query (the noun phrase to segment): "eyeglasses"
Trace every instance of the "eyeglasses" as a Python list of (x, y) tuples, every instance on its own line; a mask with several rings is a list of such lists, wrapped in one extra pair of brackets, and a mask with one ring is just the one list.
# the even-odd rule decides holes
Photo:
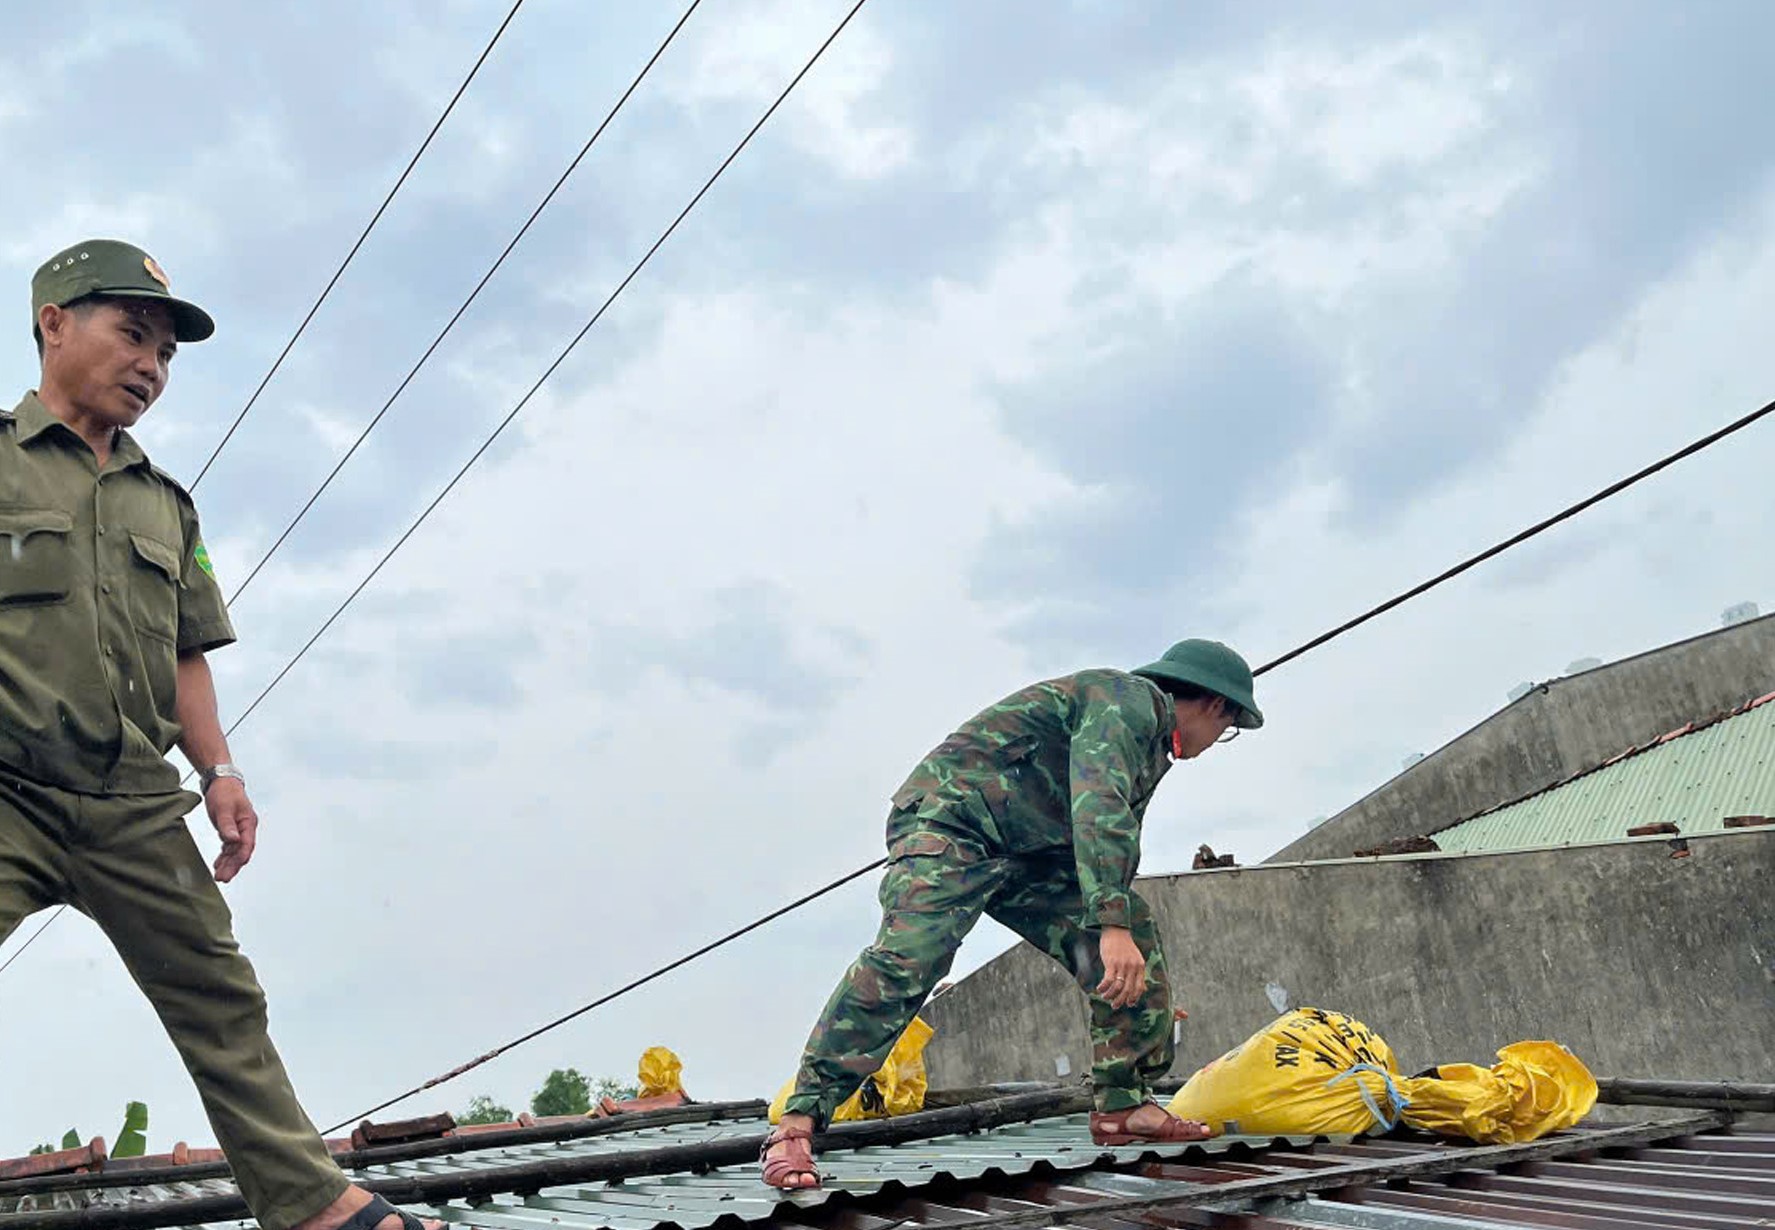
[(1234, 726), (1230, 726), (1214, 741), (1218, 744), (1229, 743), (1237, 738), (1241, 732), (1241, 728)]

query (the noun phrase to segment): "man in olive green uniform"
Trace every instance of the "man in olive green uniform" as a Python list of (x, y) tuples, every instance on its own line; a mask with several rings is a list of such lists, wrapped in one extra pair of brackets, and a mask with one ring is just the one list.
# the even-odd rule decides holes
[(1026, 687), (978, 714), (931, 752), (894, 795), (887, 825), (889, 859), (880, 894), (884, 918), (877, 938), (845, 975), (810, 1036), (782, 1122), (765, 1149), (765, 1182), (792, 1190), (818, 1185), (810, 1138), (882, 1063), (893, 1044), (951, 965), (955, 951), (983, 912), (992, 916), (1068, 968), (1089, 998), (1094, 1056), (1092, 1134), (1098, 1143), (1204, 1139), (1207, 1128), (1180, 1121), (1149, 1100), (1151, 1082), (1167, 1071), (1173, 1059), (1173, 1009), (1163, 953), (1151, 911), (1131, 886), (1139, 863), (1141, 817), (1170, 764), (1262, 723), (1249, 667), (1239, 655), (1217, 642), (1187, 639), (1139, 671), (1086, 670)]
[[(229, 882), (253, 856), (258, 821), (238, 771), (230, 764), (206, 653), (235, 640), (189, 495), (151, 462), (128, 431), (163, 392), (178, 343), (204, 340), (215, 328), (203, 310), (171, 295), (165, 273), (146, 252), (116, 241), (94, 239), (45, 261), (32, 282), (34, 326), (42, 367), (41, 386), (0, 417), (0, 941), (29, 914), (58, 903), (73, 904), (101, 927), (156, 1010), (190, 1072), (245, 1198), (267, 1230), (418, 1226), (346, 1182), (300, 1105), (268, 1035), (265, 997), (232, 935), (231, 917), (215, 882)], [(213, 868), (206, 868), (183, 818), (201, 800), (184, 789), (166, 753), (176, 744), (201, 773), (202, 799), (223, 843)]]

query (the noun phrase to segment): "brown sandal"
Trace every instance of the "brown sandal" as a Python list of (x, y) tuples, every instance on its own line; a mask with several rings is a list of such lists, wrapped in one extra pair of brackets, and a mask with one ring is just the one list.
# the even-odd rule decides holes
[(1092, 1139), (1096, 1145), (1118, 1146), (1142, 1143), (1185, 1143), (1205, 1141), (1215, 1134), (1206, 1124), (1179, 1118), (1166, 1111), (1167, 1119), (1156, 1131), (1142, 1131), (1129, 1129), (1128, 1119), (1142, 1107), (1114, 1112), (1091, 1112), (1089, 1122)]
[[(814, 1134), (806, 1129), (777, 1126), (767, 1137), (761, 1149), (762, 1177), (764, 1183), (782, 1190), (793, 1191), (813, 1190), (821, 1185), (821, 1178), (813, 1160), (812, 1139)], [(800, 1146), (783, 1151), (785, 1155), (771, 1158), (768, 1153), (773, 1147), (786, 1143)], [(794, 1182), (801, 1176), (811, 1176), (811, 1182)]]

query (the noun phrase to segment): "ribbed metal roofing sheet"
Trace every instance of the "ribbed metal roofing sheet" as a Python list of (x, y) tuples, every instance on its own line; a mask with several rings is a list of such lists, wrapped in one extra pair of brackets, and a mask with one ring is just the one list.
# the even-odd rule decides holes
[(1764, 704), (1627, 756), (1559, 786), (1433, 834), (1442, 851), (1466, 853), (1612, 840), (1622, 838), (1630, 827), (1659, 822), (1675, 823), (1684, 834), (1720, 831), (1727, 816), (1775, 814), (1775, 703)]
[[(1090, 1143), (1084, 1115), (822, 1155), (825, 1189), (790, 1195), (764, 1187), (754, 1165), (548, 1188), (527, 1197), (513, 1194), (430, 1209), (407, 1206), (457, 1226), (501, 1230), (661, 1230), (777, 1224), (791, 1230), (888, 1230), (912, 1226), (946, 1228), (1009, 1220), (1020, 1230), (1065, 1221), (1070, 1230), (1144, 1230), (1187, 1225), (1222, 1230), (1509, 1230), (1546, 1225), (1615, 1230), (1651, 1225), (1700, 1227), (1758, 1225), (1775, 1216), (1775, 1136), (1719, 1130), (1717, 1118), (1694, 1117), (1681, 1123), (1570, 1131), (1508, 1153), (1418, 1136), (1283, 1142), (1218, 1139), (1205, 1144), (1102, 1149)], [(760, 1121), (667, 1126), (602, 1138), (533, 1144), (367, 1167), (352, 1172), (362, 1178), (468, 1170), (584, 1154), (715, 1141), (738, 1131), (756, 1136)], [(224, 1180), (93, 1193), (93, 1206), (144, 1204), (228, 1187)]]
[[(1649, 1226), (1733, 1228), (1775, 1224), (1775, 1137), (1727, 1130), (1677, 1136), (1652, 1144), (1585, 1150), (1582, 1131), (1569, 1134), (1572, 1156), (1497, 1165), (1483, 1160), (1486, 1151), (1417, 1137), (1371, 1139), (1268, 1150), (1235, 1160), (1223, 1155), (1152, 1160), (1115, 1171), (1092, 1170), (1051, 1177), (1033, 1174), (1004, 1176), (965, 1184), (943, 1184), (861, 1205), (838, 1201), (798, 1216), (798, 1230), (884, 1230), (915, 1225), (947, 1230), (1012, 1217), (1039, 1225), (1044, 1209), (1067, 1219), (1068, 1230), (1145, 1230), (1185, 1226), (1222, 1230), (1516, 1230), (1553, 1225), (1588, 1230), (1642, 1230)], [(1347, 1165), (1373, 1174), (1313, 1193), (1215, 1201), (1212, 1190), (1260, 1180), (1285, 1183)], [(1425, 1159), (1456, 1159), (1472, 1153), (1473, 1164), (1444, 1167), (1438, 1174), (1403, 1175), (1395, 1168)]]
[[(784, 1192), (765, 1186), (755, 1165), (549, 1187), (531, 1195), (502, 1194), (481, 1202), (456, 1201), (443, 1206), (405, 1205), (411, 1211), (457, 1225), (499, 1230), (651, 1230), (664, 1225), (699, 1230), (726, 1219), (748, 1222), (768, 1219), (792, 1205), (809, 1212), (831, 1201), (915, 1191), (943, 1179), (965, 1184), (986, 1178), (1087, 1170), (1091, 1167), (1179, 1157), (1193, 1147), (1217, 1156), (1282, 1143), (1302, 1146), (1315, 1138), (1222, 1137), (1205, 1143), (1104, 1148), (1091, 1143), (1085, 1114), (1001, 1126), (987, 1131), (826, 1153), (819, 1158), (825, 1186), (812, 1191)], [(350, 1169), (353, 1179), (370, 1180), (465, 1172), (552, 1159), (577, 1158), (759, 1135), (769, 1127), (762, 1118), (646, 1128), (614, 1135), (485, 1150)], [(227, 1194), (236, 1190), (229, 1179), (94, 1191), (90, 1200), (70, 1200), (66, 1193), (34, 1205), (41, 1210), (92, 1205), (140, 1207), (182, 1197)], [(211, 1224), (211, 1229), (241, 1226), (239, 1222)]]
[[(860, 1197), (919, 1189), (942, 1177), (966, 1183), (987, 1176), (1023, 1175), (1037, 1170), (1068, 1171), (1136, 1162), (1143, 1158), (1177, 1158), (1194, 1146), (1214, 1154), (1271, 1144), (1270, 1138), (1221, 1137), (1202, 1145), (1145, 1145), (1106, 1149), (1091, 1143), (1085, 1114), (1003, 1126), (977, 1134), (943, 1136), (916, 1142), (827, 1153), (819, 1159), (825, 1186), (811, 1191), (781, 1192), (763, 1185), (756, 1165), (721, 1168), (703, 1175), (688, 1173), (549, 1188), (525, 1199), (514, 1196), (472, 1206), (464, 1202), (411, 1210), (457, 1224), (505, 1230), (536, 1230), (540, 1227), (627, 1230), (652, 1230), (661, 1223), (696, 1230), (728, 1217), (749, 1221), (769, 1218), (784, 1203), (810, 1210), (836, 1197)], [(618, 1150), (701, 1143), (734, 1136), (756, 1136), (768, 1126), (761, 1120), (665, 1127), (628, 1134), (374, 1167), (354, 1172), (359, 1179), (437, 1173)]]

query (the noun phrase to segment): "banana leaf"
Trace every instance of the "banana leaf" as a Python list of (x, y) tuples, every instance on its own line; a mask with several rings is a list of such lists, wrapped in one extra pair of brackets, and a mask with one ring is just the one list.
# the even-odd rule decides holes
[(145, 1132), (148, 1126), (148, 1110), (145, 1103), (134, 1101), (127, 1103), (125, 1121), (109, 1154), (112, 1158), (127, 1158), (143, 1156), (146, 1152), (146, 1141)]

